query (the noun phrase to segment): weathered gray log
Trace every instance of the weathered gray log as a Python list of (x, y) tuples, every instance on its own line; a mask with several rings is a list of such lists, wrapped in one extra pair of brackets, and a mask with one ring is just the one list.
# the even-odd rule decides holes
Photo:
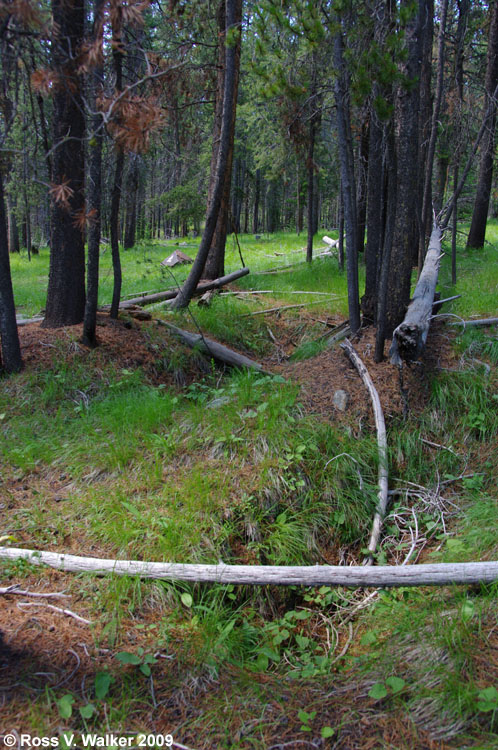
[(383, 412), (378, 394), (366, 367), (348, 339), (341, 346), (356, 369), (368, 391), (372, 402), (377, 433), (378, 455), (379, 459), (378, 474), (378, 501), (370, 538), (368, 548), (369, 553), (367, 563), (372, 564), (379, 541), (388, 501), (388, 468), (387, 445), (385, 422)]
[(465, 320), (455, 321), (451, 321), (449, 324), (453, 326), (462, 325), (466, 327), (468, 326), (477, 327), (484, 327), (489, 326), (498, 325), (498, 318), (484, 318), (486, 319)]
[[(120, 303), (120, 309), (125, 309), (130, 306), (135, 305), (143, 306), (157, 302), (171, 300), (175, 299), (178, 293), (178, 288), (144, 296), (140, 296), (124, 301)], [(217, 289), (250, 273), (249, 268), (243, 268), (234, 272), (209, 282), (205, 282), (198, 285), (193, 296), (199, 296), (212, 289)], [(101, 309), (105, 310), (110, 308), (110, 305), (104, 305)]]
[(0, 559), (25, 559), (36, 565), (45, 565), (68, 572), (137, 576), (143, 578), (249, 585), (298, 585), (311, 586), (322, 585), (361, 588), (420, 586), (469, 585), (498, 581), (498, 562), (445, 563), (398, 566), (331, 566), (327, 565), (305, 566), (264, 566), (209, 564), (190, 564), (92, 558), (58, 553), (6, 547), (0, 547)]
[(428, 249), (423, 267), (414, 292), (413, 297), (403, 321), (394, 331), (390, 353), (391, 362), (396, 365), (400, 365), (402, 361), (413, 361), (419, 358), (425, 346), (429, 329), (441, 256), (441, 243), (442, 231), (438, 225), (434, 222)]
[(271, 374), (264, 370), (261, 364), (243, 355), (236, 352), (225, 346), (202, 335), (189, 332), (179, 328), (165, 321), (156, 319), (156, 324), (166, 327), (176, 336), (186, 343), (192, 348), (196, 348), (202, 353), (223, 363), (234, 367), (254, 369), (267, 374)]

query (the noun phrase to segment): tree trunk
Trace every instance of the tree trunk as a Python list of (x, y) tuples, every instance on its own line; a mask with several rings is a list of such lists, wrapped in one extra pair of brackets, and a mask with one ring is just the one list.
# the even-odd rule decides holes
[(125, 194), (126, 209), (125, 216), (125, 229), (124, 233), (123, 246), (125, 250), (134, 247), (136, 240), (137, 218), (137, 203), (139, 180), (139, 156), (133, 152), (130, 156), (128, 164), (128, 173), (126, 181)]
[(364, 321), (375, 322), (378, 302), (378, 270), (381, 254), (382, 232), (382, 203), (383, 181), (383, 129), (372, 103), (370, 116), (369, 149), (367, 183), (367, 241), (365, 249), (365, 268), (366, 272), (365, 287), (365, 293), (361, 302), (361, 307)]
[(10, 268), (7, 228), (3, 187), (3, 176), (0, 171), (0, 330), (1, 352), (0, 365), (8, 372), (18, 372), (22, 367), (22, 361), (16, 319), (15, 307)]
[(486, 99), (493, 107), (487, 130), (483, 138), (478, 181), (471, 225), (467, 242), (467, 248), (482, 248), (484, 244), (492, 181), (495, 144), (496, 104), (492, 98), (494, 90), (498, 81), (498, 4), (496, 0), (490, 5), (491, 19), (488, 41), (487, 63), (485, 81)]
[[(122, 283), (122, 274), (119, 245), (119, 230), (120, 208), (124, 163), (124, 152), (120, 146), (116, 146), (116, 157), (111, 196), (110, 225), (110, 236), (113, 271), (113, 291), (110, 317), (114, 319), (118, 317)], [(122, 14), (118, 13), (113, 23), (112, 32), (114, 45), (113, 50), (113, 56), (116, 80), (116, 92), (118, 96), (122, 89), (122, 67), (123, 63), (122, 40)]]
[[(100, 241), (101, 236), (102, 182), (102, 152), (103, 130), (102, 118), (98, 111), (97, 100), (103, 84), (103, 66), (99, 65), (89, 74), (88, 89), (89, 107), (93, 113), (91, 125), (92, 132), (88, 147), (88, 168), (87, 201), (89, 214), (91, 218), (88, 233), (87, 284), (87, 292), (84, 316), (82, 340), (85, 345), (92, 347), (97, 346), (96, 329), (96, 320), (98, 300)], [(95, 0), (92, 41), (102, 44), (103, 30), (103, 10), (105, 0)]]
[[(419, 82), (421, 62), (420, 28), (421, 14), (425, 0), (419, 0), (417, 15), (407, 23), (406, 32), (407, 56), (403, 72), (405, 76), (411, 83), (409, 87), (401, 84), (398, 88), (397, 110), (398, 114), (397, 161), (397, 179), (396, 216), (387, 294), (387, 303), (386, 332), (388, 337), (403, 318), (409, 301), (414, 250), (418, 247), (418, 238), (416, 216), (416, 207), (420, 205), (418, 191), (418, 142)], [(402, 0), (401, 6), (409, 7), (412, 0)]]
[[(223, 275), (224, 271), (225, 248), (228, 229), (231, 183), (238, 85), (239, 81), (241, 35), (239, 35), (233, 50), (236, 57), (234, 72), (233, 91), (231, 95), (232, 107), (228, 147), (226, 157), (225, 172), (223, 176), (223, 188), (216, 226), (203, 272), (205, 278), (212, 279)], [(226, 84), (226, 77), (223, 69), (227, 63), (226, 52), (226, 35), (228, 27), (225, 27), (225, 0), (221, 0), (218, 13), (219, 41), (219, 59), (221, 63), (221, 72), (218, 76), (217, 99), (213, 137), (212, 176), (210, 190), (212, 196), (214, 189), (214, 183), (217, 178), (218, 150), (221, 146), (222, 120), (225, 115), (224, 110), (225, 101), (224, 96), (224, 88)], [(242, 13), (242, 0), (237, 0), (235, 10), (234, 25), (240, 25)], [(221, 108), (223, 114), (218, 118), (218, 113)]]
[(19, 235), (15, 210), (15, 201), (6, 194), (6, 206), (8, 221), (8, 242), (9, 252), (14, 253), (14, 252), (19, 253), (20, 249)]
[(337, 115), (339, 154), (345, 225), (346, 231), (346, 263), (348, 294), (348, 307), (351, 330), (355, 333), (359, 330), (361, 323), (359, 301), (357, 238), (357, 218), (356, 195), (349, 104), (349, 84), (344, 59), (342, 29), (334, 36), (334, 62), (337, 73), (335, 85), (335, 96)]
[(237, 44), (225, 47), (225, 73), (223, 111), (222, 124), (216, 174), (216, 179), (199, 250), (190, 273), (173, 304), (173, 309), (179, 309), (187, 307), (194, 291), (202, 274), (215, 232), (219, 215), (225, 187), (227, 168), (233, 145), (233, 133), (232, 122), (235, 114), (238, 73), (240, 61), (240, 24), (242, 0), (226, 0), (226, 31), (237, 29)]
[(425, 257), (425, 238), (431, 212), (432, 178), (434, 160), (439, 123), (439, 119), (443, 94), (444, 75), (446, 22), (448, 7), (448, 0), (443, 0), (441, 10), (440, 26), (438, 46), (438, 62), (435, 99), (433, 109), (429, 143), (425, 163), (425, 167), (420, 230), (419, 239), (419, 245), (418, 268), (421, 273)]
[(432, 182), (429, 183), (425, 213), (423, 213), (424, 190), (429, 146), (431, 135), (431, 125), (433, 121), (433, 94), (431, 84), (433, 64), (434, 5), (434, 0), (426, 0), (421, 9), (421, 38), (422, 54), (420, 78), (419, 148), (418, 173), (418, 187), (419, 203), (417, 207), (420, 218), (420, 224), (421, 230), (419, 240), (419, 247), (413, 247), (413, 264), (418, 263), (421, 255), (425, 255), (425, 248), (431, 221), (432, 212), (431, 208), (432, 202)]
[[(84, 0), (74, 0), (71, 4), (65, 0), (52, 0), (52, 14), (54, 25), (52, 48), (53, 67), (61, 77), (61, 84), (55, 88), (53, 99), (53, 138), (54, 148), (52, 160), (53, 169), (52, 180), (55, 186), (52, 193), (50, 267), (45, 318), (42, 326), (53, 328), (82, 323), (85, 305), (85, 265), (83, 224), (85, 211), (84, 192), (84, 145), (85, 125), (80, 76), (77, 71), (79, 50), (83, 40), (85, 13)], [(72, 191), (69, 195), (67, 189)]]
[(253, 225), (252, 230), (254, 234), (257, 234), (259, 230), (259, 204), (260, 200), (261, 180), (261, 174), (259, 169), (257, 169), (255, 175), (254, 199), (253, 214)]

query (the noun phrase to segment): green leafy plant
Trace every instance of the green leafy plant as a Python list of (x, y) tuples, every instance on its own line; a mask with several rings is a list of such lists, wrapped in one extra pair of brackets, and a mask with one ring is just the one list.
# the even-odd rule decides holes
[(151, 665), (157, 664), (157, 659), (155, 659), (153, 655), (145, 653), (144, 648), (139, 647), (136, 654), (127, 651), (119, 652), (115, 657), (123, 664), (129, 664), (138, 666), (140, 671), (147, 677), (151, 675)]
[(406, 683), (405, 679), (394, 676), (390, 676), (383, 682), (378, 682), (374, 684), (368, 692), (368, 696), (376, 700), (380, 700), (389, 696), (393, 696), (399, 694), (405, 687)]

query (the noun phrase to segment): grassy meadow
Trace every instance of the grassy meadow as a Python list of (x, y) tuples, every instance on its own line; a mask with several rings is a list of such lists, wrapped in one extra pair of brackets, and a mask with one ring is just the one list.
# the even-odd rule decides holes
[[(15, 689), (7, 689), (0, 729), (62, 737), (63, 747), (69, 732), (171, 734), (177, 747), (202, 748), (486, 748), (498, 747), (498, 586), (368, 591), (187, 584), (124, 578), (46, 572), (29, 563), (0, 561), (1, 585), (70, 593), (70, 607), (93, 623), (62, 627), (63, 615), (53, 614), (59, 645), (42, 617), (37, 639), (51, 638), (53, 668), (20, 668)], [(376, 505), (378, 460), (374, 431), (350, 416), (340, 420), (306, 410), (298, 383), (280, 375), (221, 371), (211, 363), (185, 384), (151, 382), (143, 369), (98, 363), (71, 338), (51, 347), (51, 363), (0, 380), (0, 480), (4, 487), (0, 505), (2, 544), (92, 556), (182, 562), (293, 565), (361, 563)], [(498, 447), (497, 328), (463, 331), (446, 328), (442, 332), (456, 353), (453, 363), (430, 374), (430, 395), (424, 409), (388, 420), (391, 503), (378, 563), (448, 562), (498, 559)], [(346, 280), (334, 256), (267, 275), (270, 269), (300, 262), (305, 236), (283, 234), (239, 237), (242, 256), (252, 273), (237, 282), (237, 289), (266, 291), (265, 296), (217, 296), (211, 306), (174, 314), (157, 304), (152, 313), (182, 327), (201, 330), (257, 359), (270, 356), (275, 318), (250, 314), (266, 307), (305, 304), (281, 312), (297, 352), (323, 333), (322, 318), (347, 318)], [(441, 296), (463, 295), (443, 309), (457, 318), (495, 316), (498, 305), (498, 223), (491, 222), (483, 251), (458, 250), (458, 282), (452, 285), (448, 242), (440, 276)], [(165, 270), (159, 264), (179, 243), (155, 241), (122, 253), (124, 296), (181, 284), (190, 267)], [(10, 257), (18, 314), (29, 317), (44, 308), (48, 272), (48, 249), (28, 261), (25, 254)], [(169, 373), (193, 370), (199, 356), (178, 346), (168, 353), (156, 329), (147, 342)], [(110, 302), (112, 292), (111, 250), (104, 250), (101, 265), (101, 303)], [(228, 240), (226, 272), (241, 267), (238, 247)], [(69, 648), (80, 655), (79, 673), (66, 661)], [(180, 241), (180, 250), (195, 255), (195, 240)], [(6, 639), (19, 637), (0, 620)], [(316, 252), (324, 247), (317, 235)]]

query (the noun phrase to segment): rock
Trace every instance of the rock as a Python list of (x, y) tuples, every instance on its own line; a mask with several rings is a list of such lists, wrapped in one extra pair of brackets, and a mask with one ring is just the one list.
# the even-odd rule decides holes
[(333, 403), (336, 408), (337, 409), (342, 412), (345, 412), (349, 405), (350, 397), (348, 393), (341, 389), (335, 392), (333, 398)]

